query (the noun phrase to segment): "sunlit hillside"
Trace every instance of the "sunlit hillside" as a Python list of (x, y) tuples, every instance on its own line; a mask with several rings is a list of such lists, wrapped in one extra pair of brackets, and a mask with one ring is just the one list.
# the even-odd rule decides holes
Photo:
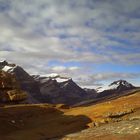
[[(25, 140), (25, 135), (27, 140), (44, 140), (50, 138), (54, 138), (61, 139), (67, 135), (73, 133), (75, 133), (88, 128), (93, 129), (98, 129), (113, 122), (121, 122), (129, 120), (140, 119), (140, 101), (139, 103), (140, 95), (139, 91), (134, 94), (122, 97), (94, 105), (70, 108), (64, 105), (50, 105), (46, 104), (26, 105), (19, 105), (0, 107), (0, 139), (7, 140)], [(88, 137), (88, 133), (86, 136)], [(77, 137), (74, 138), (77, 139)]]

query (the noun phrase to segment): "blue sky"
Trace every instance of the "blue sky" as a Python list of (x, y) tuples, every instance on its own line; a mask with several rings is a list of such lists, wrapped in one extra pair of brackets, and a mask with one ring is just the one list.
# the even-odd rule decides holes
[(1, 32), (0, 41), (0, 59), (4, 59), (22, 66), (31, 74), (40, 74), (57, 73), (71, 77), (80, 85), (90, 87), (99, 86), (103, 84), (107, 84), (114, 80), (125, 79), (137, 85), (140, 85), (140, 9), (140, 0), (124, 0), (126, 1), (118, 0), (54, 0), (0, 0), (0, 34)]

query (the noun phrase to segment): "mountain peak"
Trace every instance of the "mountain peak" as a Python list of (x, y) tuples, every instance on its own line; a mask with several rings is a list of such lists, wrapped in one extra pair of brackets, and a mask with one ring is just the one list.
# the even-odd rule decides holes
[(6, 60), (2, 60), (1, 62), (0, 60), (0, 69), (1, 69), (6, 72), (13, 71), (16, 67), (17, 65), (12, 63), (8, 63)]
[(59, 76), (59, 74), (55, 73), (49, 73), (51, 74), (40, 75), (40, 77), (46, 77), (51, 78), (55, 78)]
[(128, 88), (130, 88), (135, 87), (133, 85), (125, 80), (119, 80), (115, 81), (109, 85), (109, 87), (113, 87), (116, 88), (114, 87), (118, 88), (120, 86)]
[(0, 60), (0, 68), (5, 67), (3, 66), (8, 65), (8, 62), (5, 60)]
[(61, 83), (66, 82), (72, 80), (70, 77), (62, 76), (56, 73), (50, 73), (52, 74), (39, 75), (39, 77), (43, 78), (47, 79), (46, 78), (50, 79), (55, 80), (58, 82), (56, 83)]
[(96, 89), (98, 91), (96, 92), (101, 92), (111, 90), (115, 90), (120, 91), (134, 88), (134, 86), (130, 83), (125, 80), (119, 80), (115, 81), (108, 85), (109, 86), (100, 87)]

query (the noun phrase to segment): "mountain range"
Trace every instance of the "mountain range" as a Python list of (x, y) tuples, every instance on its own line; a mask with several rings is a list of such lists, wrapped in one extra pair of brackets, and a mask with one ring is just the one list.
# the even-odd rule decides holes
[(7, 61), (1, 61), (0, 64), (0, 69), (3, 71), (12, 75), (14, 75), (22, 90), (26, 91), (28, 94), (28, 99), (25, 101), (28, 103), (46, 103), (57, 104), (61, 103), (62, 104), (73, 105), (84, 101), (88, 101), (90, 99), (99, 99), (104, 97), (117, 96), (120, 94), (124, 94), (121, 92), (129, 90), (137, 88), (136, 87), (124, 80), (121, 80), (115, 81), (108, 86), (106, 87), (100, 87), (96, 89), (84, 89), (78, 86), (70, 77), (66, 77), (59, 75), (55, 73), (43, 75), (31, 75), (26, 72), (22, 67), (15, 64), (8, 63)]

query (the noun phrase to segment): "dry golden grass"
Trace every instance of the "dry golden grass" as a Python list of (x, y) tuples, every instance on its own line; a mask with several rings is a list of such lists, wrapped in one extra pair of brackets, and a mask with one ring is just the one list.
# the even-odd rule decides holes
[(66, 115), (84, 115), (88, 117), (93, 121), (98, 121), (102, 120), (107, 113), (114, 113), (126, 111), (133, 109), (131, 110), (135, 110), (139, 108), (140, 108), (140, 91), (134, 94), (126, 96), (121, 97), (117, 99), (112, 100), (101, 103), (95, 104), (97, 105), (93, 105), (78, 107), (72, 108), (72, 109), (65, 112)]
[[(103, 121), (105, 118), (106, 114), (111, 113), (121, 112), (130, 110), (132, 109), (136, 114), (136, 110), (140, 108), (140, 92), (137, 92), (137, 93), (109, 101), (93, 105), (78, 107), (70, 108), (66, 106), (62, 105), (55, 105), (57, 106), (47, 104), (25, 105), (17, 105), (1, 107), (0, 110), (0, 140), (41, 140), (49, 138), (62, 137), (68, 134), (77, 132), (84, 129), (92, 122), (105, 122)], [(126, 117), (133, 114), (134, 113), (130, 114), (128, 114), (124, 117)]]

